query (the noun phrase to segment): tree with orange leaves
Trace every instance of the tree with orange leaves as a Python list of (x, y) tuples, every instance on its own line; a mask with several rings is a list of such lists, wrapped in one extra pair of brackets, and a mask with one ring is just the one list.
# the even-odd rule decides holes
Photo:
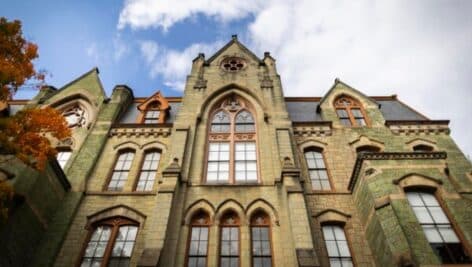
[[(50, 107), (40, 109), (34, 108), (25, 109), (9, 117), (0, 117), (0, 165), (12, 159), (17, 158), (29, 166), (39, 171), (43, 170), (48, 159), (55, 156), (57, 152), (51, 145), (50, 139), (61, 140), (70, 136), (71, 132), (61, 113)], [(1, 16), (0, 21), (0, 108), (5, 107), (16, 91), (28, 82), (32, 85), (39, 88), (44, 82), (44, 72), (35, 69), (32, 61), (38, 57), (38, 49), (37, 45), (26, 40), (22, 35), (21, 22), (17, 20), (9, 21)], [(5, 219), (8, 211), (8, 204), (13, 196), (13, 190), (6, 180), (0, 181), (0, 219)]]

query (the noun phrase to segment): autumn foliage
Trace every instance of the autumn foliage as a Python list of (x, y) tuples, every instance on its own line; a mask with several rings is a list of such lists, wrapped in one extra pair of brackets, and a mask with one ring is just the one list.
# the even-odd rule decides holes
[[(2, 116), (5, 112), (0, 113), (0, 164), (4, 165), (16, 158), (39, 171), (43, 170), (49, 158), (54, 157), (57, 153), (50, 140), (61, 140), (70, 136), (71, 132), (61, 113), (50, 107), (44, 108), (27, 108), (11, 116)], [(9, 22), (6, 18), (0, 17), (0, 112), (8, 107), (7, 103), (18, 89), (25, 86), (33, 86), (39, 88), (44, 84), (44, 73), (35, 69), (32, 61), (38, 57), (38, 49), (37, 45), (24, 39), (21, 28), (21, 22), (17, 20)], [(6, 218), (8, 211), (8, 207), (13, 197), (13, 189), (7, 181), (0, 180), (0, 220)]]
[(0, 100), (9, 99), (14, 92), (20, 87), (24, 85), (27, 80), (36, 80), (36, 85), (40, 85), (40, 83), (44, 81), (44, 72), (35, 70), (32, 60), (36, 59), (38, 56), (38, 49), (37, 45), (24, 39), (22, 35), (21, 26), (21, 22), (17, 20), (10, 22), (5, 18), (1, 17), (0, 20), (0, 86)]

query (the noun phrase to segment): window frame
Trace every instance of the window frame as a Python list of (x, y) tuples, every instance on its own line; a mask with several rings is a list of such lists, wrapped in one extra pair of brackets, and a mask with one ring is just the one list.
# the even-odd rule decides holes
[[(465, 255), (469, 257), (469, 262), (464, 263), (472, 263), (472, 247), (468, 243), (465, 237), (460, 230), (459, 226), (453, 218), (450, 212), (445, 205), (444, 201), (437, 190), (429, 187), (415, 186), (404, 188), (405, 199), (407, 202), (417, 222), (420, 226), (422, 230), (423, 235), (426, 241), (430, 246), (437, 258), (442, 262), (442, 258), (436, 253), (434, 248), (433, 248), (432, 244), (439, 244), (437, 243), (430, 243), (425, 234), (423, 227), (418, 218), (412, 206), (407, 197), (407, 193), (419, 193), (428, 194), (434, 197), (442, 211), (446, 217), (449, 222), (450, 227), (457, 237)], [(464, 264), (459, 262), (460, 263), (441, 263), (446, 265), (453, 264)], [(435, 225), (439, 225), (434, 223), (433, 223)]]
[[(57, 153), (56, 158), (56, 159), (58, 163), (61, 167), (61, 168), (64, 172), (68, 166), (68, 164), (72, 157), (73, 151), (71, 148), (63, 147), (59, 147), (61, 148), (56, 148)], [(64, 153), (66, 152), (70, 153), (69, 154), (67, 161), (63, 164), (65, 165), (63, 167), (60, 162), (58, 157), (59, 155), (59, 153)]]
[[(340, 123), (343, 127), (355, 128), (366, 127), (370, 127), (370, 122), (368, 118), (365, 110), (360, 102), (356, 99), (350, 96), (345, 95), (341, 95), (336, 98), (333, 105), (335, 110), (336, 115)], [(347, 118), (349, 119), (350, 125), (346, 125), (341, 122), (341, 118), (338, 113), (338, 110), (344, 110), (347, 114)], [(358, 117), (354, 116), (353, 109), (359, 109), (363, 117), (362, 116), (363, 121), (364, 119), (365, 125), (360, 125), (358, 124), (356, 119), (360, 117)], [(341, 100), (346, 100), (350, 102), (350, 105), (344, 105), (340, 104)]]
[[(346, 240), (351, 260), (352, 266), (356, 266), (355, 256), (354, 256), (352, 247), (351, 246), (351, 241), (346, 231), (346, 223), (337, 221), (328, 221), (321, 224), (321, 234), (323, 239), (324, 249), (326, 251), (326, 255), (328, 260), (328, 263), (331, 264), (330, 259), (331, 258), (329, 255), (326, 240), (326, 238), (324, 234), (323, 227), (327, 226), (334, 227), (338, 227), (342, 229), (344, 236)], [(341, 257), (332, 257), (335, 258), (343, 258)], [(329, 240), (332, 241), (334, 240)]]
[[(193, 227), (201, 227), (199, 228), (206, 227), (207, 229), (207, 243), (206, 254), (205, 259), (206, 257), (206, 262), (205, 266), (208, 266), (209, 250), (210, 240), (210, 236), (211, 222), (209, 214), (205, 211), (203, 210), (199, 210), (193, 215), (188, 228), (188, 234), (186, 247), (185, 256), (185, 261), (184, 266), (187, 267), (189, 266), (190, 250), (192, 234), (192, 231)], [(205, 216), (206, 221), (202, 223), (198, 222), (197, 218), (200, 216)]]
[[(220, 267), (222, 266), (221, 261), (223, 257), (228, 258), (235, 258), (235, 257), (231, 255), (227, 256), (222, 256), (223, 229), (226, 228), (237, 228), (238, 232), (238, 255), (237, 253), (238, 265), (236, 266), (241, 266), (241, 219), (235, 211), (231, 210), (226, 212), (221, 216), (219, 226), (218, 248), (218, 261), (217, 266)], [(230, 224), (225, 222), (226, 218), (230, 216), (232, 216), (231, 215), (235, 217), (234, 223)]]
[[(162, 153), (160, 149), (155, 148), (151, 148), (144, 151), (143, 151), (139, 166), (138, 174), (136, 177), (133, 187), (133, 191), (136, 192), (148, 192), (153, 191), (156, 184), (159, 168), (159, 166), (161, 162), (162, 157)], [(159, 154), (159, 158), (155, 172), (154, 180), (153, 185), (151, 190), (138, 190), (138, 185), (140, 180), (147, 154), (151, 154), (149, 153), (157, 153)], [(149, 170), (144, 170), (147, 171), (151, 171)]]
[[(139, 106), (138, 109), (140, 113), (137, 118), (137, 123), (142, 124), (149, 125), (153, 125), (165, 123), (165, 121), (167, 116), (166, 112), (168, 108), (169, 108), (167, 103), (163, 103), (162, 99), (160, 98), (154, 98), (150, 101), (144, 103)], [(157, 122), (146, 122), (147, 118), (147, 113), (151, 111), (158, 111), (159, 113), (158, 117), (157, 118)]]
[[(314, 192), (331, 192), (335, 191), (334, 183), (333, 182), (331, 178), (331, 174), (327, 164), (326, 156), (325, 153), (326, 153), (324, 149), (319, 147), (313, 146), (312, 146), (305, 148), (303, 151), (304, 162), (306, 166), (307, 173), (307, 177), (309, 178), (311, 186), (311, 190)], [(315, 189), (313, 186), (312, 180), (310, 174), (310, 170), (306, 156), (306, 152), (307, 154), (309, 152), (317, 152), (321, 154), (323, 161), (328, 180), (330, 186), (330, 190), (319, 189)], [(314, 169), (310, 169), (313, 170), (320, 170), (316, 168)]]
[(140, 227), (139, 223), (131, 219), (121, 216), (117, 216), (99, 221), (94, 223), (91, 226), (87, 227), (88, 232), (86, 238), (83, 242), (81, 252), (76, 262), (75, 266), (80, 267), (83, 261), (88, 245), (91, 240), (93, 234), (98, 227), (103, 226), (107, 226), (111, 227), (111, 231), (110, 236), (107, 242), (103, 255), (103, 259), (100, 266), (107, 266), (112, 258), (112, 253), (120, 227), (125, 226), (132, 226), (136, 227), (136, 235), (134, 240), (134, 244), (129, 259), (131, 260), (134, 252), (139, 235)]
[[(209, 114), (208, 118), (206, 139), (205, 152), (205, 159), (203, 171), (203, 183), (210, 185), (234, 185), (261, 184), (261, 179), (259, 161), (260, 157), (258, 148), (257, 127), (257, 122), (254, 109), (246, 101), (239, 97), (235, 96), (231, 96), (218, 103)], [(229, 143), (229, 176), (227, 182), (209, 181), (208, 178), (208, 167), (211, 143)], [(237, 181), (235, 165), (236, 161), (236, 143), (243, 142), (254, 143), (256, 159), (255, 159), (257, 171), (256, 169), (257, 180), (252, 181)], [(245, 110), (250, 113), (253, 119), (254, 131), (250, 132), (236, 132), (236, 116)], [(215, 115), (221, 111), (226, 112), (230, 119), (230, 126), (228, 132), (212, 132), (212, 122)], [(234, 104), (235, 102), (237, 106), (235, 108)], [(243, 161), (247, 162), (248, 160)]]
[[(113, 192), (123, 192), (126, 186), (126, 182), (128, 182), (133, 165), (134, 162), (136, 157), (136, 150), (135, 150), (131, 148), (125, 148), (120, 150), (115, 154), (115, 158), (113, 164), (110, 169), (109, 172), (108, 177), (103, 187), (102, 191)], [(134, 154), (131, 163), (130, 167), (128, 171), (128, 175), (126, 181), (121, 190), (109, 190), (109, 185), (112, 180), (116, 165), (118, 162), (120, 155), (130, 152), (131, 152)]]
[[(253, 253), (253, 239), (252, 228), (255, 227), (263, 228), (268, 228), (269, 243), (270, 247), (270, 252), (271, 266), (274, 266), (274, 249), (273, 242), (271, 218), (270, 217), (265, 211), (259, 211), (261, 210), (254, 212), (251, 216), (249, 227), (249, 232), (250, 250), (251, 264), (250, 266), (254, 267), (254, 259), (255, 257)], [(262, 224), (258, 224), (254, 223), (254, 218), (259, 215), (265, 217), (265, 222)], [(260, 256), (256, 258), (264, 258), (264, 256)]]

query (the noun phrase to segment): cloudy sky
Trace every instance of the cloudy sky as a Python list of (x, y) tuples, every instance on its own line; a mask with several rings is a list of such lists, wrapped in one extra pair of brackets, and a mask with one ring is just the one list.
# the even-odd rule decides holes
[[(168, 96), (181, 96), (185, 78), (189, 71), (191, 60), (203, 51), (208, 57), (229, 40), (232, 34), (238, 34), (240, 40), (258, 55), (268, 50), (276, 58), (286, 96), (322, 96), (332, 84), (336, 77), (369, 95), (397, 95), (401, 99), (432, 119), (450, 119), (453, 136), (465, 153), (472, 156), (472, 35), (472, 1), (445, 0), (365, 1), (336, 0), (330, 1), (298, 0), (158, 0), (46, 1), (22, 0), (14, 1), (0, 0), (0, 16), (22, 20), (25, 35), (40, 46), (40, 58), (36, 63), (37, 67), (47, 70), (51, 75), (47, 81), (52, 85), (59, 87), (95, 66), (99, 67), (101, 78), (108, 94), (116, 84), (127, 84), (134, 89), (137, 96), (145, 96), (159, 88)], [(16, 98), (30, 97), (33, 92), (24, 89)]]

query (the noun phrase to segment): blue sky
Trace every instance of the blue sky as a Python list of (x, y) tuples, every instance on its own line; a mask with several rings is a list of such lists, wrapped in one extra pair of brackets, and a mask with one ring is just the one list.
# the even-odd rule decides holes
[[(277, 67), (282, 79), (285, 96), (322, 96), (330, 87), (336, 77), (369, 95), (386, 95), (397, 94), (400, 99), (433, 119), (451, 119), (452, 135), (466, 154), (472, 155), (472, 87), (472, 15), (472, 0), (428, 0), (406, 1), (339, 0), (333, 1), (299, 0), (202, 0), (48, 1), (18, 0), (14, 1), (0, 0), (0, 16), (23, 21), (24, 36), (40, 45), (40, 58), (35, 65), (46, 70), (53, 76), (46, 79), (49, 84), (60, 87), (96, 66), (100, 69), (100, 77), (108, 94), (116, 84), (126, 84), (135, 90), (135, 96), (147, 96), (159, 88), (167, 96), (181, 95), (191, 61), (201, 51), (208, 57), (230, 39), (232, 34), (238, 34), (240, 40), (261, 57), (266, 50), (277, 60)], [(34, 92), (23, 89), (16, 98), (30, 97)]]

